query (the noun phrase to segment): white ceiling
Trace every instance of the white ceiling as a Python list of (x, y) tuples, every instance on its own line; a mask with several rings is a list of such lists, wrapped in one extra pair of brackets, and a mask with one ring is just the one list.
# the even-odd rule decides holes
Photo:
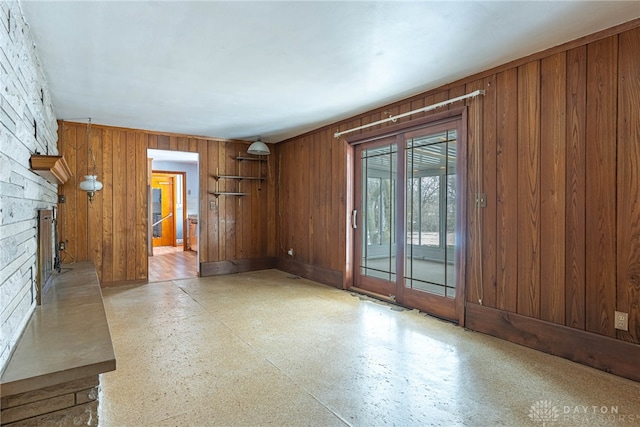
[(61, 119), (92, 118), (93, 123), (222, 138), (253, 139), (260, 135), (265, 142), (277, 142), (327, 124), (456, 80), (469, 75), (612, 26), (640, 16), (640, 1), (430, 1), (426, 2), (302, 1), (28, 1), (21, 2), (48, 80), (56, 116)]

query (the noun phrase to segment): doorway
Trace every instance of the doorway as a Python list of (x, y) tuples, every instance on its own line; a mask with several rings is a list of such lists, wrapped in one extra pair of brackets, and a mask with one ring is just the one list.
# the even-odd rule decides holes
[(162, 173), (152, 171), (151, 190), (151, 198), (152, 244), (153, 248), (168, 246), (177, 246), (176, 233), (176, 223), (180, 221), (184, 222), (184, 218), (180, 218), (175, 214), (178, 208), (175, 201), (178, 195), (176, 187), (177, 173), (166, 172)]
[(408, 130), (357, 145), (355, 151), (355, 252), (354, 287), (452, 321), (460, 321), (464, 295), (459, 286), (464, 282), (464, 267), (462, 245), (465, 192), (458, 174), (464, 162), (462, 119), (457, 119)]
[(166, 150), (148, 149), (149, 218), (148, 229), (149, 259), (148, 282), (154, 282), (195, 277), (199, 275), (198, 226), (199, 198), (199, 175), (198, 154), (194, 153)]

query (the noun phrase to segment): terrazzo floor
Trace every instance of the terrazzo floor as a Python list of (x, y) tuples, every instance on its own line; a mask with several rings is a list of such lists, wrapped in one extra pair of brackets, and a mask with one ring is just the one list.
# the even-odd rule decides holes
[(233, 275), (190, 279), (102, 289), (117, 360), (117, 370), (101, 375), (100, 426), (561, 426), (640, 426), (640, 384), (434, 319), (417, 311), (404, 309), (273, 270)]

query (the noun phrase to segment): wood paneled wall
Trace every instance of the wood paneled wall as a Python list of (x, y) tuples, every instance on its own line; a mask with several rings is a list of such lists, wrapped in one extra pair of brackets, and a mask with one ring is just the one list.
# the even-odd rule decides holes
[[(146, 281), (148, 276), (148, 203), (147, 148), (199, 153), (200, 225), (199, 254), (201, 266), (222, 261), (261, 259), (275, 255), (274, 199), (275, 201), (274, 162), (236, 161), (237, 154), (246, 152), (247, 143), (199, 138), (93, 125), (89, 134), (86, 123), (59, 122), (59, 148), (67, 159), (74, 177), (59, 189), (59, 194), (66, 196), (66, 203), (59, 204), (58, 225), (59, 240), (68, 242), (63, 256), (64, 262), (91, 260), (95, 263), (102, 284), (137, 281)], [(85, 175), (93, 172), (90, 152), (94, 156), (99, 179), (104, 185), (103, 190), (97, 192), (93, 203), (88, 203), (88, 196), (77, 187)], [(235, 191), (240, 184), (243, 192), (250, 193), (244, 197), (221, 196), (217, 199), (212, 193), (217, 190), (215, 175), (240, 175), (257, 176), (261, 173), (267, 178), (264, 182), (253, 181), (219, 180), (219, 191)]]
[[(468, 100), (468, 169), (467, 302), (633, 343), (640, 343), (640, 60), (640, 20), (636, 20), (623, 25), (517, 61), (278, 144), (277, 255), (284, 266), (297, 264), (339, 276), (344, 287), (350, 286), (350, 234), (349, 225), (351, 149), (343, 139), (334, 139), (334, 133), (480, 89), (487, 91), (484, 97)], [(629, 313), (629, 332), (615, 331), (613, 315), (616, 310)], [(474, 201), (476, 192), (487, 192), (488, 204), (478, 215)], [(286, 255), (289, 248), (295, 249), (293, 257)], [(322, 281), (322, 273), (313, 277)]]

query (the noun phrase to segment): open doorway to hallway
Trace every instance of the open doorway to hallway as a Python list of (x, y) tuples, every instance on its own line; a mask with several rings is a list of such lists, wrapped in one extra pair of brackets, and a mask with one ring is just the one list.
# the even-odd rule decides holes
[(194, 277), (198, 277), (198, 237), (199, 187), (198, 154), (194, 153), (164, 150), (148, 149), (148, 170), (149, 226), (148, 233), (149, 261), (148, 282), (155, 282)]

